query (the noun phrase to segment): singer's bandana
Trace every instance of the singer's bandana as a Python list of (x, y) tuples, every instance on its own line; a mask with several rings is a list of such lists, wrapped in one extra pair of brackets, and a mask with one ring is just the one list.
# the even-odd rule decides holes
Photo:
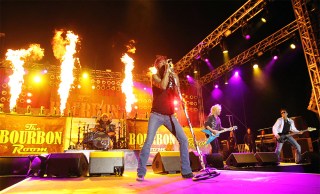
[(159, 65), (161, 61), (166, 60), (167, 60), (167, 57), (166, 56), (158, 55), (157, 54), (156, 59), (154, 63), (154, 66), (158, 69), (159, 69)]

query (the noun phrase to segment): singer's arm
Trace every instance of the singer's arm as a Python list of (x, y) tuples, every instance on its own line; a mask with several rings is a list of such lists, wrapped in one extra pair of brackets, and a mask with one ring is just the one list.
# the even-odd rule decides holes
[(159, 71), (157, 74), (153, 74), (152, 77), (153, 78), (152, 81), (153, 83), (152, 84), (164, 90), (166, 89), (169, 81), (169, 77), (170, 73), (168, 66), (169, 65), (166, 65), (166, 69), (164, 73), (164, 75), (162, 79), (161, 78), (159, 74)]

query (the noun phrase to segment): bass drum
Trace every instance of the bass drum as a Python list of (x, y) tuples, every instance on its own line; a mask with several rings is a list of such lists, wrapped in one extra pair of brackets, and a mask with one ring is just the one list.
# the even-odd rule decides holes
[(112, 149), (113, 145), (113, 144), (110, 138), (106, 133), (102, 132), (96, 132), (94, 135), (93, 142), (93, 146), (95, 149), (102, 150), (107, 150)]

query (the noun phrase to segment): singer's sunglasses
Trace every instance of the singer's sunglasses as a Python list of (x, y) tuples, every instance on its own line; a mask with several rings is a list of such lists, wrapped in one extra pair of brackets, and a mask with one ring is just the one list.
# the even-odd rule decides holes
[(281, 113), (281, 114), (285, 114), (287, 112), (284, 111), (282, 112)]

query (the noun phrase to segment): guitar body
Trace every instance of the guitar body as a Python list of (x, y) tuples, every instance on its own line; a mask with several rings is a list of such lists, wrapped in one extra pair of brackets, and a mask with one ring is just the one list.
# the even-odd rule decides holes
[[(288, 137), (292, 136), (298, 133), (285, 134), (279, 133), (278, 133), (280, 137), (281, 138), (277, 139), (277, 142), (280, 143), (285, 143), (283, 142), (287, 141)], [(308, 127), (308, 129), (300, 131), (301, 134), (307, 131), (311, 132), (312, 131), (316, 130), (316, 128), (314, 128)]]
[(233, 126), (233, 127), (228, 128), (224, 130), (220, 131), (216, 134), (213, 134), (210, 130), (206, 129), (200, 130), (205, 133), (205, 134), (208, 139), (206, 143), (207, 144), (208, 144), (218, 137), (219, 137), (220, 133), (223, 133), (229, 131), (238, 129), (237, 128), (237, 126)]

